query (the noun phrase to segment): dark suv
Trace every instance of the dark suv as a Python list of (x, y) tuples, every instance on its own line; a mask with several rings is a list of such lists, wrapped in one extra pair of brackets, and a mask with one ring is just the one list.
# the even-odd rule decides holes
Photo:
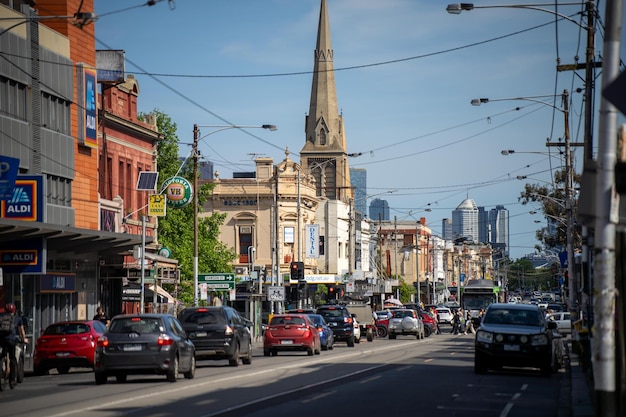
[(238, 311), (231, 307), (225, 306), (211, 306), (207, 307), (194, 307), (186, 308), (180, 312), (178, 318), (194, 345), (197, 359), (211, 359), (215, 360), (228, 359), (230, 366), (239, 366), (239, 359), (245, 364), (251, 364), (252, 358), (252, 338), (250, 329), (252, 323), (240, 315)]
[(475, 373), (484, 373), (490, 368), (499, 369), (504, 366), (517, 367), (530, 367), (539, 368), (542, 374), (547, 376), (561, 367), (563, 358), (563, 344), (560, 336), (556, 331), (556, 323), (547, 321), (538, 306), (530, 304), (492, 304), (488, 307), (476, 332), (475, 347)]
[(324, 305), (317, 308), (316, 313), (322, 315), (332, 330), (334, 335), (335, 342), (340, 341), (345, 341), (349, 347), (354, 347), (355, 342), (354, 327), (354, 321), (347, 307), (339, 305)]

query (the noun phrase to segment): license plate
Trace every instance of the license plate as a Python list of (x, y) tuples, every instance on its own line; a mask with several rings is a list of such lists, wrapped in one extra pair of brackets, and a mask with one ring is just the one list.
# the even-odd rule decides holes
[(196, 332), (196, 337), (206, 337), (207, 335), (207, 333), (205, 332)]
[(289, 345), (293, 344), (293, 341), (291, 340), (281, 340), (281, 344)]
[(58, 357), (65, 357), (70, 355), (70, 353), (68, 352), (57, 352), (56, 355)]
[(142, 346), (139, 344), (126, 344), (128, 345), (124, 345), (123, 350), (126, 351), (140, 351), (142, 350)]
[(520, 346), (518, 345), (513, 345), (505, 344), (504, 347), (504, 351), (518, 351), (520, 350)]

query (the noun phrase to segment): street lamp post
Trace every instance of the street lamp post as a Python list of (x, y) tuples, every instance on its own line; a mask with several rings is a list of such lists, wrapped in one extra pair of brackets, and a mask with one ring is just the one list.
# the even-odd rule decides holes
[[(577, 309), (576, 304), (576, 296), (577, 294), (576, 281), (574, 273), (574, 256), (573, 233), (573, 212), (574, 208), (573, 199), (573, 182), (572, 157), (569, 130), (569, 94), (566, 89), (561, 95), (563, 105), (562, 109), (548, 102), (538, 99), (546, 96), (523, 97), (496, 99), (481, 98), (471, 100), (471, 104), (476, 106), (493, 101), (523, 100), (535, 102), (549, 106), (563, 113), (564, 117), (565, 175), (565, 190), (566, 230), (566, 237), (567, 241), (566, 246), (567, 258), (568, 286), (569, 296), (568, 298), (569, 310), (576, 314)], [(562, 143), (547, 143), (546, 146), (560, 146)]]
[[(193, 160), (193, 185), (193, 208), (194, 212), (193, 217), (193, 231), (194, 235), (193, 250), (193, 264), (194, 286), (194, 306), (199, 306), (198, 281), (198, 257), (199, 253), (198, 246), (198, 190), (199, 186), (198, 163), (199, 156), (198, 149), (199, 141), (209, 136), (222, 131), (230, 129), (243, 129), (260, 128), (272, 131), (278, 130), (275, 125), (265, 124), (260, 126), (238, 125), (201, 125), (194, 124), (193, 131), (193, 142), (192, 146)], [(216, 128), (214, 130), (201, 137), (199, 127)]]

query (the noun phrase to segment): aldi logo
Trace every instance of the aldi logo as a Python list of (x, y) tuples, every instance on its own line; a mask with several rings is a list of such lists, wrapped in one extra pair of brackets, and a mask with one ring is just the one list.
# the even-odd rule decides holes
[(13, 220), (32, 221), (43, 221), (43, 216), (42, 201), (43, 192), (42, 188), (43, 180), (41, 176), (18, 176), (15, 182), (15, 185), (9, 199), (1, 201), (0, 217)]

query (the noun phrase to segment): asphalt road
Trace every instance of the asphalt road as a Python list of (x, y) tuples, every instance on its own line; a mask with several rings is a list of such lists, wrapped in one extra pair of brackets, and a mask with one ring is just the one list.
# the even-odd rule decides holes
[(332, 351), (323, 351), (320, 355), (308, 356), (304, 353), (280, 353), (275, 357), (264, 357), (260, 348), (256, 349), (252, 364), (229, 367), (227, 361), (200, 361), (194, 380), (179, 379), (176, 383), (167, 383), (164, 376), (129, 376), (127, 383), (118, 383), (111, 377), (106, 385), (96, 386), (92, 371), (74, 368), (68, 375), (29, 376), (15, 390), (0, 392), (0, 416), (59, 416), (186, 416), (273, 416), (295, 415), (299, 417), (333, 415), (402, 415), (474, 417), (548, 417), (559, 416), (561, 380), (565, 375), (564, 370), (547, 378), (532, 370), (513, 370), (477, 375), (473, 371), (473, 336), (442, 334), (420, 340), (407, 336), (399, 336), (397, 340), (379, 339), (369, 342), (364, 339), (352, 349), (339, 342)]

